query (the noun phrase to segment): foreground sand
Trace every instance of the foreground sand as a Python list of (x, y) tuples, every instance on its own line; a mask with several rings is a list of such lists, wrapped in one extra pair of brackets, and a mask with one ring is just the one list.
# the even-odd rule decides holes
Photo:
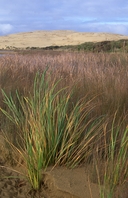
[[(42, 178), (43, 178), (40, 191), (36, 192), (32, 190), (30, 185), (22, 174), (23, 174), (24, 170), (21, 164), (15, 163), (15, 162), (10, 155), (9, 151), (6, 147), (2, 134), (0, 132), (0, 154), (1, 152), (0, 159), (0, 198), (100, 198), (98, 181), (96, 176), (93, 171), (92, 167), (89, 166), (91, 165), (84, 165), (80, 167), (73, 169), (68, 169), (65, 167), (49, 167), (47, 171), (43, 172), (43, 169), (42, 172)], [(128, 198), (128, 181), (125, 182), (125, 183), (117, 188), (117, 196), (113, 197), (115, 198)]]
[(78, 32), (62, 30), (63, 31), (40, 31), (21, 33), (8, 35), (6, 36), (1, 36), (0, 39), (0, 49), (5, 49), (9, 47), (20, 48), (24, 49), (27, 47), (39, 47), (56, 46), (71, 45), (75, 45), (80, 44), (86, 42), (96, 42), (105, 41), (109, 40), (109, 41), (113, 40), (128, 39), (128, 36), (119, 35), (119, 34), (99, 33), (94, 33)]

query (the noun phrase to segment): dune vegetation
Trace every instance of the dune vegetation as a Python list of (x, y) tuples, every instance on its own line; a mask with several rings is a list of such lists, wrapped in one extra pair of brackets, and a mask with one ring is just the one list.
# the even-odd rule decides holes
[[(30, 50), (46, 50), (63, 51), (78, 51), (98, 53), (101, 52), (106, 52), (110, 53), (115, 52), (121, 53), (128, 52), (128, 39), (120, 39), (122, 40), (117, 40), (109, 41), (109, 40), (98, 42), (86, 42), (81, 44), (75, 45), (70, 45), (60, 46), (56, 45), (44, 47), (40, 48), (41, 47), (27, 47), (26, 46), (26, 50), (20, 50), (23, 52), (21, 53), (26, 53), (26, 51), (27, 50), (30, 54), (32, 51)], [(12, 49), (12, 47), (7, 46), (9, 47), (6, 49)], [(17, 48), (15, 48), (13, 49), (17, 50)]]
[(125, 183), (128, 178), (128, 85), (128, 53), (96, 53), (74, 52), (67, 52), (41, 51), (37, 53), (9, 55), (0, 58), (0, 127), (8, 146), (11, 150), (13, 159), (18, 161), (18, 157), (22, 159), (25, 174), (32, 187), (36, 190), (39, 190), (42, 179), (41, 170), (46, 170), (48, 166), (65, 166), (72, 168), (81, 165), (91, 164), (95, 173), (95, 179), (99, 186), (101, 198), (110, 198), (114, 197), (117, 187)]

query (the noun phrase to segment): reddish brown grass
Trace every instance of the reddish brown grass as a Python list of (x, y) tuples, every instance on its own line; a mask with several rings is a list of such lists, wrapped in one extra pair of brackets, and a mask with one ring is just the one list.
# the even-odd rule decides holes
[[(89, 53), (70, 53), (72, 52), (58, 53), (57, 54), (48, 52), (49, 53), (40, 53), (24, 55), (20, 55), (1, 57), (0, 62), (0, 88), (4, 89), (7, 93), (12, 92), (16, 89), (20, 90), (20, 92), (26, 94), (31, 91), (35, 74), (38, 71), (43, 72), (46, 67), (49, 67), (49, 72), (52, 72), (52, 77), (55, 79), (62, 79), (58, 86), (64, 87), (68, 87), (70, 91), (74, 87), (75, 91), (74, 96), (74, 101), (88, 94), (88, 98), (89, 97), (97, 96), (96, 101), (98, 105), (97, 112), (98, 115), (103, 114), (101, 115), (107, 114), (111, 115), (118, 109), (120, 115), (126, 115), (128, 108), (128, 64), (127, 66), (128, 58), (128, 54), (105, 54), (101, 53), (97, 54)], [(0, 102), (2, 99), (1, 92), (0, 94)], [(50, 80), (53, 81), (53, 79)]]

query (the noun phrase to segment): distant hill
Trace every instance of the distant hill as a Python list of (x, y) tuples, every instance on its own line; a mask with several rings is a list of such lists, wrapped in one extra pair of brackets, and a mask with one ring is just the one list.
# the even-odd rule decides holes
[(78, 50), (93, 51), (101, 51), (101, 49), (104, 51), (109, 51), (114, 50), (119, 51), (122, 49), (126, 49), (127, 51), (127, 45), (128, 36), (121, 35), (117, 34), (101, 33), (97, 33), (77, 32), (65, 30), (59, 31), (43, 31), (27, 32), (15, 34), (11, 34), (6, 36), (0, 36), (0, 49), (25, 49), (48, 48), (56, 50), (61, 48), (66, 49)]

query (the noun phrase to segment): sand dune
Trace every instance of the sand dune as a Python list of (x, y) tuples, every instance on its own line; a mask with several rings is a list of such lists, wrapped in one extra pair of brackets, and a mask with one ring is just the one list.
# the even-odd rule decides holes
[(30, 47), (43, 47), (52, 46), (59, 45), (57, 46), (68, 45), (75, 45), (80, 44), (86, 42), (97, 42), (109, 40), (109, 41), (113, 40), (128, 39), (128, 36), (121, 35), (117, 34), (103, 33), (91, 33), (81, 32), (77, 32), (66, 30), (59, 30), (57, 31), (41, 31), (27, 32), (15, 34), (11, 34), (6, 36), (0, 36), (0, 49), (6, 49), (9, 47), (23, 48)]

